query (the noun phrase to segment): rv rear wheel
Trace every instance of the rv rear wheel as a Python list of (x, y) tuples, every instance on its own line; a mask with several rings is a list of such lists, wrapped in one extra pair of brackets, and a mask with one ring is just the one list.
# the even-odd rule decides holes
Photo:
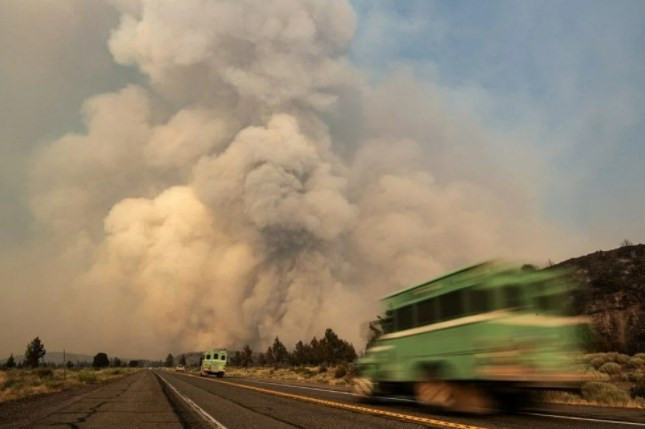
[(454, 405), (456, 400), (455, 393), (455, 386), (451, 383), (438, 380), (436, 381), (431, 381), (417, 382), (414, 386), (415, 396), (418, 402), (422, 404), (447, 409), (451, 409)]

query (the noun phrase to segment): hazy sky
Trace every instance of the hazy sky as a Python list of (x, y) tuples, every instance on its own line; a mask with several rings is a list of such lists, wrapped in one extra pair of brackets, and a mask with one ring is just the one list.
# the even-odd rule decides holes
[[(107, 0), (7, 0), (0, 2), (0, 322), (0, 355), (22, 351), (29, 340), (39, 334), (49, 349), (150, 357), (215, 345), (265, 344), (278, 334), (289, 343), (331, 327), (360, 343), (360, 324), (374, 316), (376, 298), (398, 287), (483, 258), (514, 255), (539, 264), (617, 246), (623, 239), (645, 242), (645, 140), (645, 4), (641, 1), (371, 1), (302, 2), (290, 0), (268, 2)], [(228, 326), (214, 334), (211, 326)]]

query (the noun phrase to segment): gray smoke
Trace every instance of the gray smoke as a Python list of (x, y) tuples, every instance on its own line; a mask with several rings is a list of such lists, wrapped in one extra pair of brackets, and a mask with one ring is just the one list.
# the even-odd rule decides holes
[(354, 13), (348, 1), (227, 1), (223, 0), (141, 1), (112, 1), (122, 16), (108, 43), (115, 62), (139, 69), (148, 83), (93, 97), (83, 105), (86, 133), (66, 135), (48, 144), (33, 160), (30, 205), (57, 260), (78, 311), (71, 320), (82, 320), (113, 350), (150, 356), (173, 348), (196, 349), (214, 346), (267, 345), (277, 334), (289, 344), (319, 334), (328, 326), (359, 344), (361, 323), (375, 316), (377, 299), (386, 292), (463, 264), (498, 255), (538, 256), (557, 233), (542, 222), (532, 206), (532, 179), (506, 180), (523, 172), (528, 161), (517, 157), (518, 167), (486, 158), (484, 148), (515, 137), (493, 133), (467, 109), (452, 109), (440, 87), (420, 84), (403, 71), (374, 87), (348, 61), (347, 52), (354, 30)]

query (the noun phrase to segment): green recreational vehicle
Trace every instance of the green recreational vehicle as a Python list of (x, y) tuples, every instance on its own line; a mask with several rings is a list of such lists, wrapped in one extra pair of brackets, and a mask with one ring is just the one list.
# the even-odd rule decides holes
[(519, 265), (494, 262), (486, 262), (457, 271), (384, 297), (381, 302), (385, 316), (380, 322), (383, 333), (358, 361), (359, 374), (354, 383), (355, 392), (366, 398), (381, 394), (412, 394), (420, 403), (458, 411), (477, 412), (513, 405), (527, 392), (537, 388), (562, 389), (575, 389), (583, 379), (576, 368), (577, 341), (588, 327), (588, 320), (570, 313), (573, 286), (562, 271), (552, 270), (541, 271), (524, 269)]
[(220, 378), (224, 376), (227, 359), (227, 353), (226, 349), (212, 349), (204, 352), (202, 361), (201, 366), (200, 375), (202, 376), (215, 375)]

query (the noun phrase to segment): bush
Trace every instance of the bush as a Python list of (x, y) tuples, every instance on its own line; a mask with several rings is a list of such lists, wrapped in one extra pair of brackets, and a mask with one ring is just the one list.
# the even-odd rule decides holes
[(631, 398), (627, 392), (609, 383), (597, 382), (590, 382), (584, 384), (582, 388), (582, 394), (583, 398), (589, 401), (593, 401), (605, 404), (625, 403)]
[(304, 367), (298, 367), (294, 369), (295, 372), (302, 375), (306, 378), (309, 378), (316, 374), (311, 369)]
[(610, 375), (614, 375), (620, 373), (622, 367), (618, 364), (613, 362), (608, 362), (601, 366), (599, 369), (600, 372), (605, 373)]
[(642, 382), (632, 387), (630, 392), (632, 396), (632, 397), (636, 398), (637, 397), (645, 398), (645, 383), (643, 382)]
[(604, 356), (596, 356), (592, 358), (590, 362), (592, 367), (596, 369), (598, 369), (604, 365), (605, 364), (609, 362), (609, 361), (608, 357), (603, 355)]
[(318, 371), (319, 374), (326, 373), (328, 371), (328, 367), (327, 366), (323, 364), (324, 365), (319, 366)]
[(622, 365), (626, 364), (630, 361), (631, 357), (625, 354), (616, 353), (618, 354), (612, 355), (612, 361)]
[(645, 364), (645, 359), (643, 359), (636, 357), (631, 357), (629, 361), (629, 366), (633, 368), (639, 368), (644, 366)]
[(589, 380), (594, 381), (608, 381), (610, 378), (608, 374), (602, 373), (595, 369), (591, 369), (587, 371), (586, 370), (585, 375), (589, 377)]
[(639, 371), (635, 371), (637, 372), (630, 373), (629, 376), (629, 381), (637, 383), (639, 383), (643, 381), (645, 381), (645, 374)]
[(49, 368), (40, 368), (35, 371), (35, 372), (38, 377), (42, 379), (45, 378), (49, 378), (53, 376), (53, 371)]
[(64, 384), (64, 381), (62, 380), (50, 380), (45, 382), (45, 386), (51, 389), (57, 389), (61, 388)]
[(122, 373), (123, 371), (120, 369), (115, 368), (108, 371), (108, 374), (111, 375), (118, 375)]
[(336, 368), (334, 372), (334, 377), (338, 379), (338, 378), (342, 378), (346, 376), (347, 374), (347, 368), (344, 366), (340, 366)]
[(78, 380), (83, 383), (89, 384), (96, 383), (97, 381), (97, 377), (95, 373), (94, 372), (86, 371), (80, 371), (78, 374)]
[(638, 358), (641, 359), (645, 361), (645, 353), (638, 353), (633, 356), (634, 358)]
[(14, 378), (12, 377), (7, 379), (3, 382), (2, 387), (0, 390), (2, 390), (14, 387), (15, 388), (19, 388), (22, 384), (22, 383), (18, 378)]

